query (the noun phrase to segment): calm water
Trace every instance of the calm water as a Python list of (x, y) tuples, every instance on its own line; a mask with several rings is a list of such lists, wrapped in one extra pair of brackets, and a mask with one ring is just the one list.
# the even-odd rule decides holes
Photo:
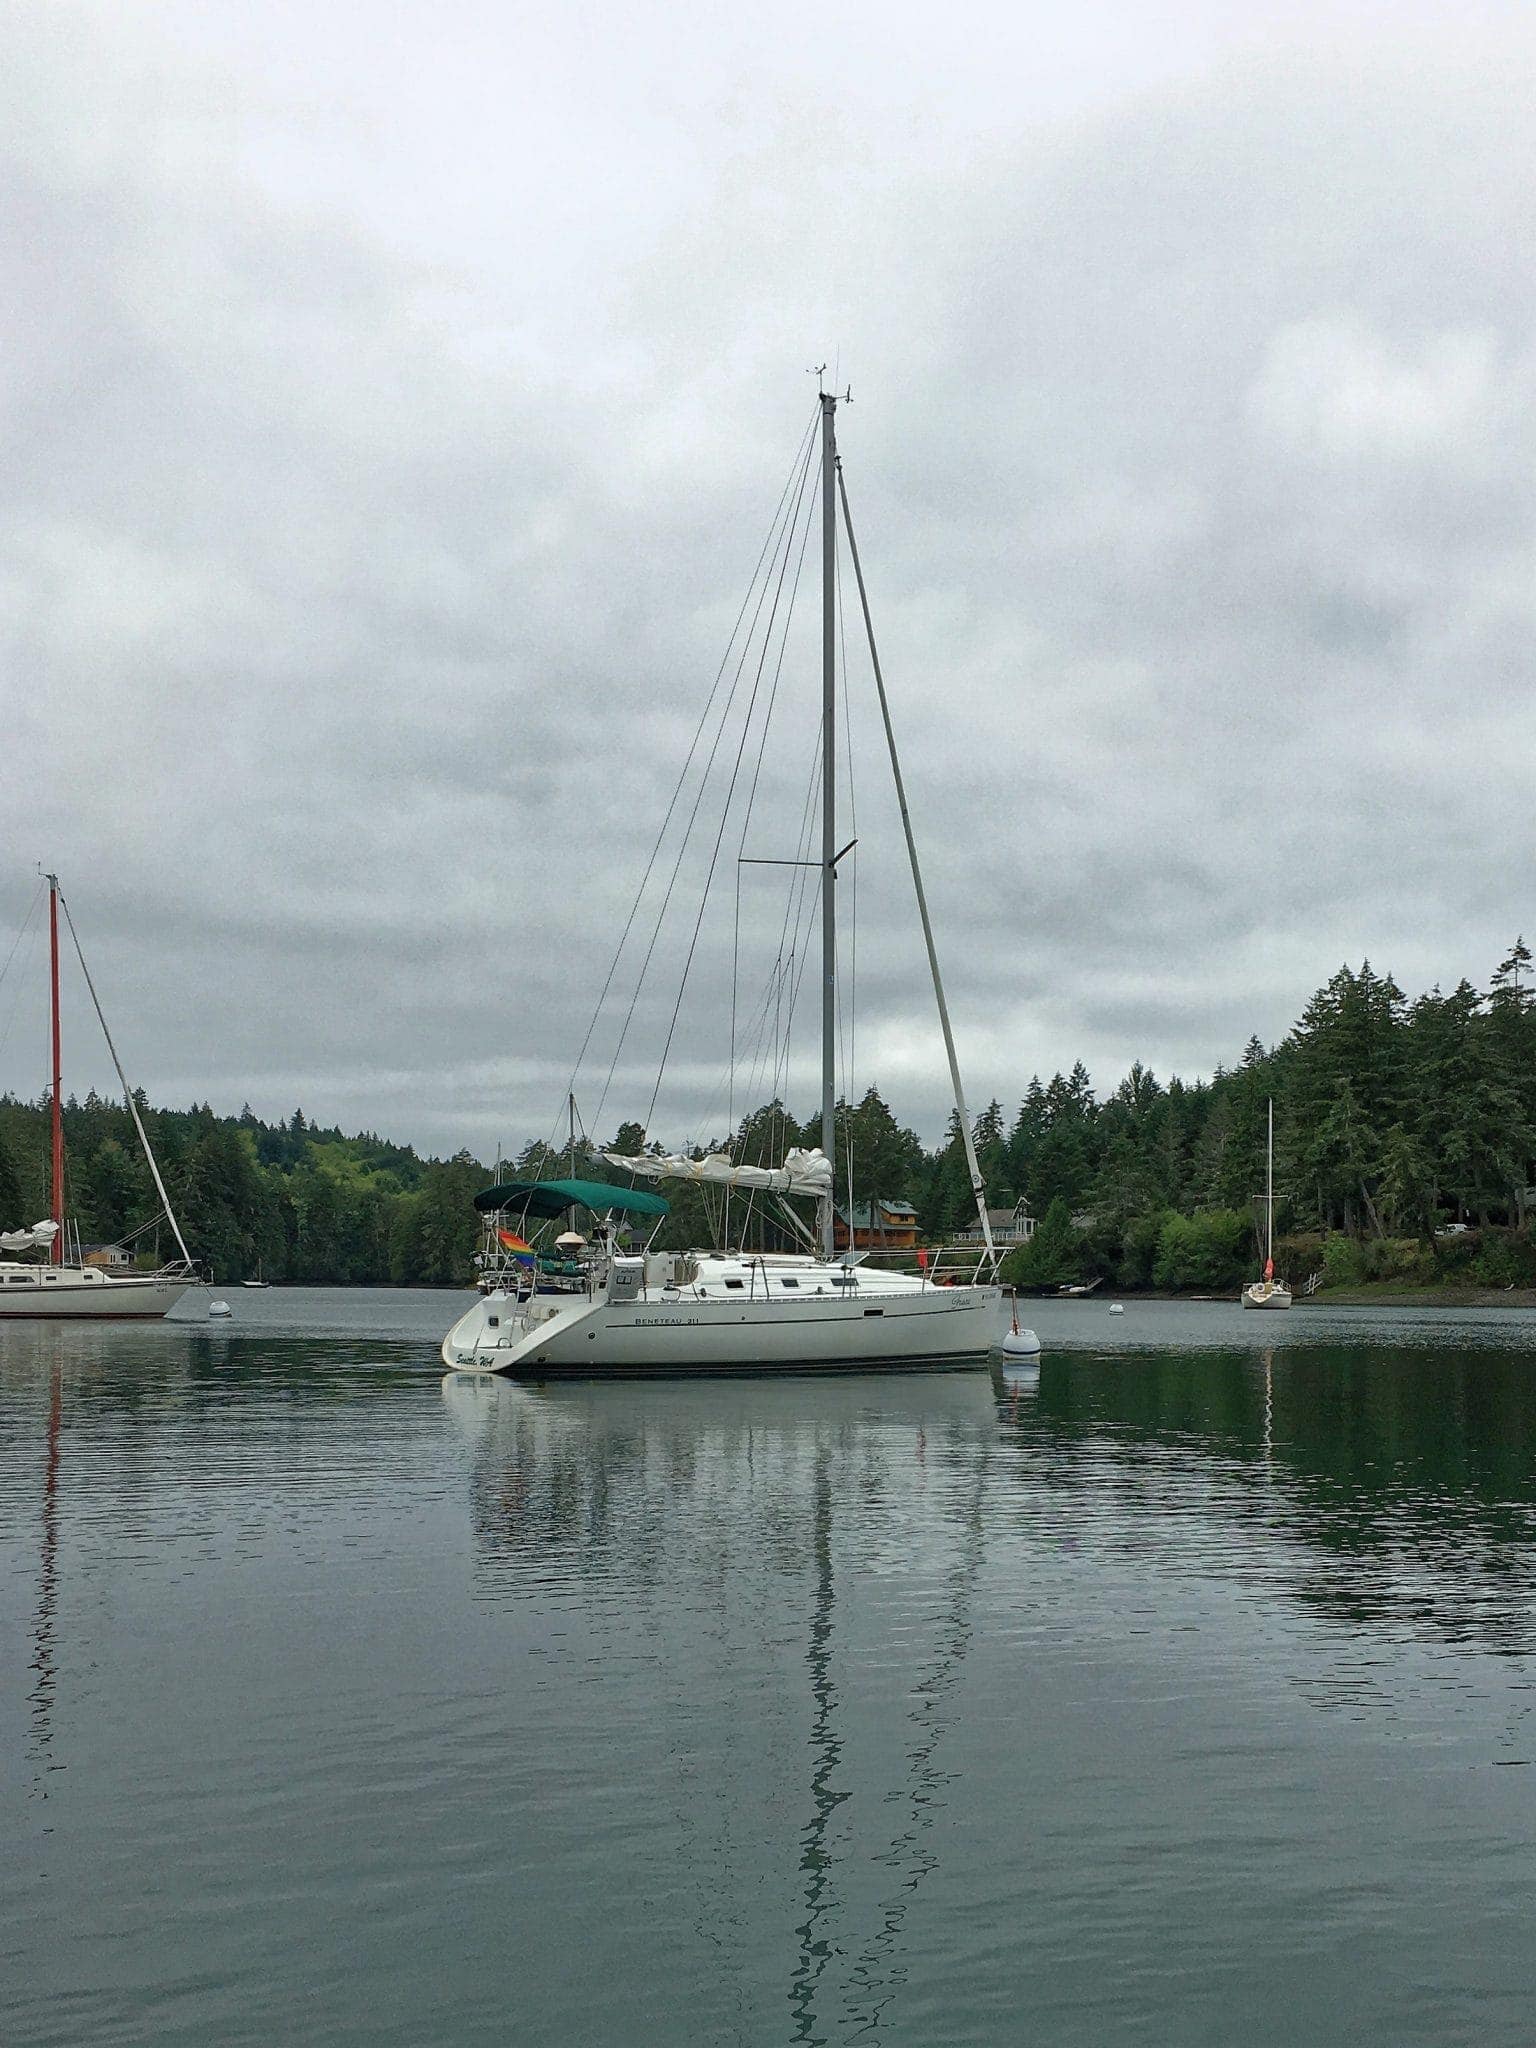
[(0, 2040), (35, 2043), (787, 2043), (1527, 2044), (1536, 2032), (1536, 1318), (1306, 1311), (1270, 1320), (1219, 1307), (1035, 1305), (1047, 1352), (1038, 1376), (528, 1389), (441, 1379), (435, 1351), (453, 1296), (235, 1293), (235, 1324), (0, 1332)]

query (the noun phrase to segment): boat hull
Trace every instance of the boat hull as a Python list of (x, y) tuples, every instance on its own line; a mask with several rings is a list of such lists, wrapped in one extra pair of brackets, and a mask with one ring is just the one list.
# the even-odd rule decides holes
[(996, 1343), (1001, 1296), (999, 1288), (927, 1288), (900, 1295), (861, 1293), (854, 1299), (742, 1302), (707, 1300), (613, 1302), (588, 1299), (550, 1311), (528, 1332), (501, 1319), (506, 1297), (489, 1296), (468, 1310), (443, 1341), (442, 1357), (450, 1369), (497, 1372), (520, 1377), (726, 1375), (960, 1369), (984, 1365)]
[(1266, 1287), (1263, 1283), (1252, 1283), (1242, 1291), (1241, 1304), (1245, 1309), (1266, 1310), (1288, 1310), (1292, 1305), (1292, 1296), (1289, 1290), (1277, 1284)]
[(0, 1271), (0, 1319), (57, 1320), (150, 1320), (164, 1318), (192, 1284), (184, 1279), (154, 1275), (121, 1277), (66, 1268), (52, 1273), (45, 1267), (18, 1274)]

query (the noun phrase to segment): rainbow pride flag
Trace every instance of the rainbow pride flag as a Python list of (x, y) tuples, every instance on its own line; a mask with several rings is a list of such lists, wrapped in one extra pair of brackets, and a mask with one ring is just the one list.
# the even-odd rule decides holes
[(517, 1234), (508, 1230), (500, 1229), (497, 1234), (500, 1244), (518, 1262), (524, 1264), (534, 1264), (536, 1256), (531, 1245)]

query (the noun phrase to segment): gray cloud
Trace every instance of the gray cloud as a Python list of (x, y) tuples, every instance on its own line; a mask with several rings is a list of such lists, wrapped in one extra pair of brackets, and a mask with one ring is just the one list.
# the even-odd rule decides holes
[[(598, 69), (584, 106), (575, 46), (547, 24), (497, 129), (483, 86), (453, 157), (375, 54), (344, 90), (340, 44), (313, 42), (321, 105), (268, 47), (169, 45), (89, 11), (62, 38), (20, 13), (3, 135), (0, 540), (0, 922), (14, 930), (39, 857), (62, 868), (133, 1070), (156, 1095), (367, 1122), (437, 1148), (512, 1142), (549, 1124), (813, 394), (801, 368), (836, 345), (856, 394), (841, 433), (973, 1097), (1005, 1094), (1080, 1053), (1107, 1087), (1135, 1056), (1189, 1075), (1279, 1032), (1338, 960), (1367, 952), (1407, 984), (1486, 973), (1528, 913), (1534, 494), (1530, 43), (1503, 32), (1472, 59), (1364, 16), (1334, 55), (1216, 54), (1193, 7), (1184, 70), (1171, 77), (1145, 54), (1095, 103), (1067, 61), (1018, 108), (980, 80), (971, 132), (918, 60), (887, 51), (835, 119), (808, 69), (778, 68), (771, 112), (732, 97), (754, 54), (722, 31), (670, 86), (664, 44)], [(928, 1132), (943, 1121), (942, 1066), (868, 692), (858, 751), (860, 1036), (866, 1074)], [(729, 1014), (733, 833), (657, 1118), (671, 1135), (712, 1128)], [(804, 609), (751, 840), (793, 838), (812, 736), (815, 621)], [(601, 1119), (644, 1113), (672, 1000), (692, 867)], [(44, 1048), (24, 1006), (0, 1050), (0, 1084), (36, 1088)], [(743, 895), (752, 986), (766, 974), (777, 884), (752, 878)], [(77, 1026), (70, 1071), (105, 1084)], [(809, 1037), (794, 1082), (812, 1099)]]

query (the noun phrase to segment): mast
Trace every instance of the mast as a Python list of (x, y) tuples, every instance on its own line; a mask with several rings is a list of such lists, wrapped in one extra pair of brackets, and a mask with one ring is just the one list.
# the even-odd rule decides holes
[(1272, 1280), (1273, 1274), (1273, 1097), (1268, 1100), (1267, 1172), (1267, 1198), (1266, 1251), (1265, 1279)]
[(51, 1020), (51, 1174), (52, 1196), (51, 1211), (56, 1230), (51, 1249), (51, 1262), (62, 1265), (64, 1257), (64, 1180), (61, 1093), (61, 1042), (58, 911), (58, 877), (52, 873), (46, 876), (49, 887)]
[[(822, 1071), (821, 1147), (829, 1160), (836, 1161), (835, 1104), (836, 1028), (836, 812), (835, 703), (836, 598), (835, 395), (820, 393), (822, 420), (822, 569), (823, 593), (822, 825)], [(830, 1261), (835, 1248), (834, 1195), (830, 1192), (821, 1204), (819, 1220), (823, 1254)]]
[[(568, 1176), (574, 1179), (576, 1158), (576, 1107), (573, 1092), (568, 1092)], [(576, 1210), (574, 1205), (566, 1211), (567, 1231), (574, 1231), (576, 1227)]]

